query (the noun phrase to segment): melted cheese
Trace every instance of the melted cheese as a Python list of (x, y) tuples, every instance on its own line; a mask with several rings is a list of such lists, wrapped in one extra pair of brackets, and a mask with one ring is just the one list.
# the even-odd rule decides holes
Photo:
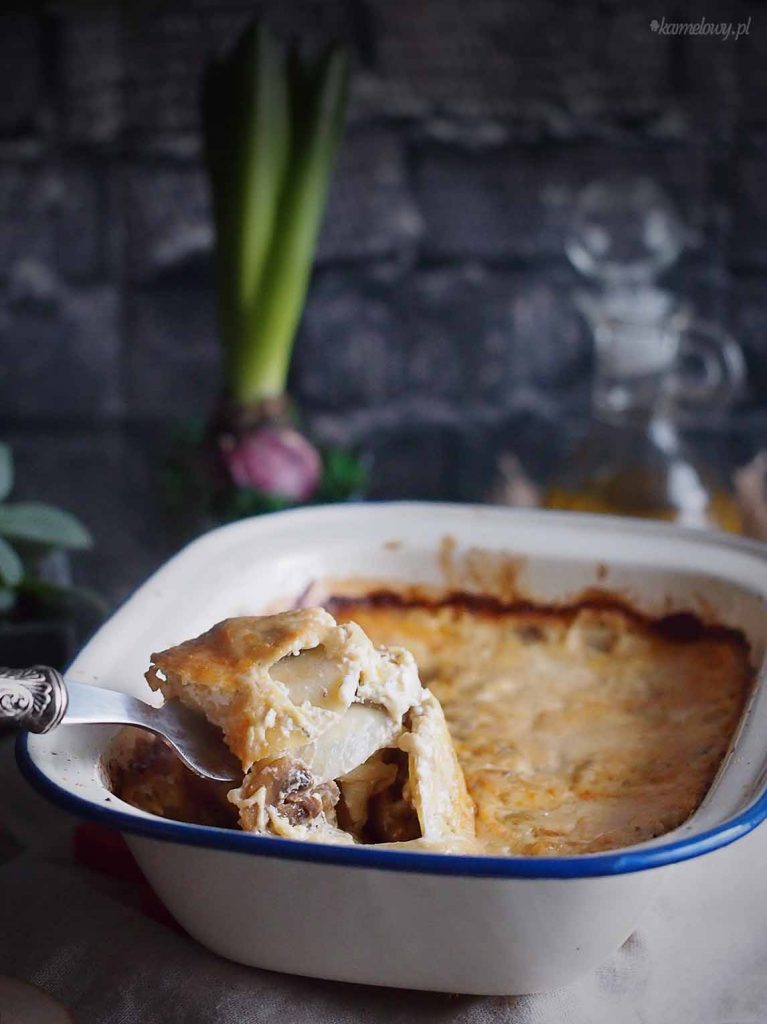
[(441, 702), (476, 811), (477, 838), (486, 854), (564, 855), (611, 849), (637, 843), (676, 828), (696, 809), (712, 782), (743, 709), (751, 676), (746, 644), (733, 636), (711, 630), (690, 641), (670, 638), (619, 609), (557, 615), (484, 612), (460, 605), (434, 608), (368, 604), (344, 602), (335, 609), (337, 620), (354, 619), (376, 643), (406, 647), (414, 654), (423, 680)]

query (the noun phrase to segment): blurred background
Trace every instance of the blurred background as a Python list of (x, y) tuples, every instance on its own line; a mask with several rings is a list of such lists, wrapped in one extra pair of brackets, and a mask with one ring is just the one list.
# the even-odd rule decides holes
[[(485, 501), (494, 486), (500, 452), (512, 451), (535, 483), (546, 482), (588, 414), (593, 337), (572, 296), (579, 277), (564, 253), (566, 228), (578, 190), (609, 173), (643, 173), (672, 196), (693, 240), (662, 281), (706, 319), (722, 324), (744, 349), (749, 383), (724, 423), (696, 425), (697, 442), (734, 467), (747, 462), (764, 442), (767, 411), (767, 13), (759, 2), (714, 5), (600, 0), (581, 3), (517, 0), (297, 0), (95, 3), (5, 4), (0, 29), (0, 437), (14, 447), (17, 497), (53, 502), (77, 514), (93, 533), (94, 547), (75, 558), (74, 577), (117, 603), (180, 543), (159, 511), (165, 450), (175, 422), (209, 411), (219, 390), (211, 216), (201, 152), (199, 93), (202, 68), (257, 13), (280, 34), (346, 41), (354, 57), (347, 123), (289, 383), (316, 439), (359, 446), (372, 460), (368, 496)], [(650, 22), (706, 17), (750, 25), (740, 38), (662, 35)]]

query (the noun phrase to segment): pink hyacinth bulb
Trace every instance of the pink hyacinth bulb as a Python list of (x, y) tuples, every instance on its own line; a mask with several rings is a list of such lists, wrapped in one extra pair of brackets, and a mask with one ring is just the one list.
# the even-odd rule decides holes
[(287, 427), (263, 426), (239, 439), (232, 437), (223, 438), (220, 444), (222, 455), (231, 478), (237, 487), (254, 489), (292, 501), (299, 502), (308, 500), (316, 492), (322, 473), (321, 458), (315, 447), (298, 431)]

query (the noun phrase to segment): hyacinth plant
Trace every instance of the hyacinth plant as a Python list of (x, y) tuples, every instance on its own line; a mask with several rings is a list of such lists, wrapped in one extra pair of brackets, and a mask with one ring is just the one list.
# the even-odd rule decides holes
[(312, 501), (343, 500), (361, 491), (365, 471), (355, 456), (343, 450), (320, 450), (302, 431), (298, 412), (286, 389), (294, 341), (303, 311), (335, 156), (342, 136), (349, 77), (348, 53), (336, 46), (313, 58), (277, 39), (265, 25), (255, 23), (246, 30), (230, 53), (207, 66), (203, 88), (203, 127), (216, 233), (216, 271), (224, 390), (218, 406), (206, 428), (187, 440), (187, 459), (178, 467), (188, 498), (190, 479), (197, 495), (213, 518), (228, 519)]

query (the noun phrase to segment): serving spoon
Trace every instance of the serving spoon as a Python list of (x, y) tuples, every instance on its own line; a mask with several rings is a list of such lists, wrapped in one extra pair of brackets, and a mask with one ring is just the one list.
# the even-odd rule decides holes
[(56, 669), (46, 666), (35, 666), (24, 669), (0, 668), (0, 724), (9, 723), (37, 734), (46, 733), (60, 726), (90, 724), (115, 724), (135, 726), (149, 731), (167, 743), (186, 766), (199, 776), (216, 781), (240, 781), (243, 775), (242, 767), (225, 745), (220, 730), (202, 716), (174, 700), (157, 708), (133, 696), (99, 687), (66, 681)]

